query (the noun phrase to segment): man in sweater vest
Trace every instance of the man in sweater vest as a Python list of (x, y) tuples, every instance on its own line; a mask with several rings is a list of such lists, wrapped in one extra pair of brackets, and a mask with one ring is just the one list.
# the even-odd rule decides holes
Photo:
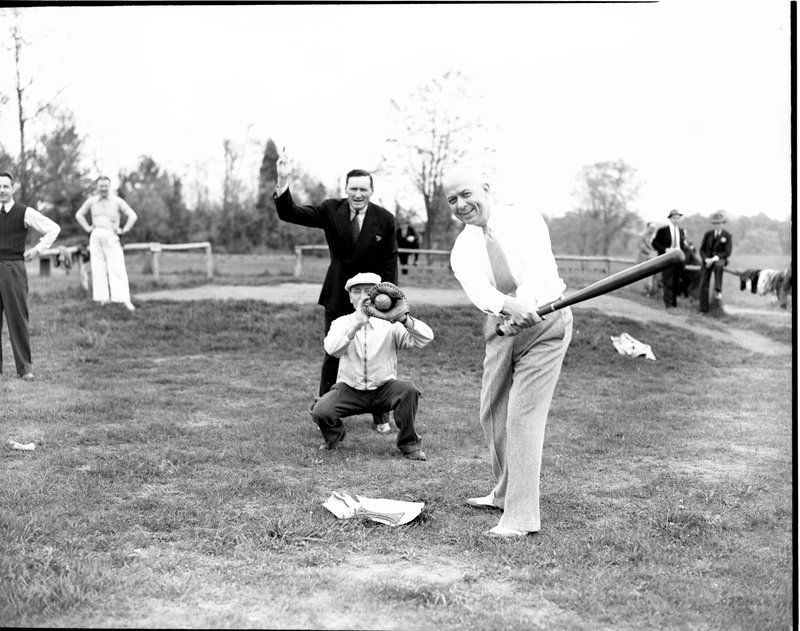
[[(7, 172), (0, 172), (0, 332), (2, 315), (5, 314), (12, 349), (18, 375), (25, 381), (33, 380), (28, 321), (29, 317), (27, 302), (28, 285), (25, 263), (33, 260), (53, 244), (60, 231), (60, 226), (36, 210), (14, 202), (13, 195), (13, 176)], [(29, 227), (43, 235), (32, 248), (24, 249)], [(0, 373), (2, 373), (2, 346), (0, 342)]]

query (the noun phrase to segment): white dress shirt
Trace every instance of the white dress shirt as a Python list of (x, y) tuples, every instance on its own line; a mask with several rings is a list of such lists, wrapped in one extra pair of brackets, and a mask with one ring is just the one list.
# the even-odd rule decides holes
[(352, 340), (347, 335), (348, 330), (356, 321), (356, 314), (352, 313), (335, 319), (324, 341), (325, 352), (340, 359), (337, 378), (337, 382), (343, 382), (356, 390), (374, 390), (388, 381), (397, 378), (397, 350), (401, 348), (423, 347), (435, 338), (433, 332), (427, 324), (417, 319), (409, 317), (406, 325), (371, 317), (365, 325), (358, 330)]
[[(26, 228), (32, 228), (43, 235), (33, 247), (39, 254), (52, 245), (60, 232), (60, 226), (40, 212), (30, 207), (26, 207), (24, 215), (24, 224)], [(8, 202), (0, 206), (0, 212), (8, 213), (14, 205), (13, 199)]]
[[(491, 209), (488, 225), (502, 246), (517, 286), (516, 297), (537, 307), (557, 299), (563, 294), (566, 285), (559, 275), (557, 265), (552, 251), (548, 228), (540, 212), (513, 206), (496, 206)], [(451, 266), (457, 279), (472, 302), (482, 311), (499, 316), (507, 296), (496, 290), (482, 227), (467, 224), (457, 238), (451, 253)]]

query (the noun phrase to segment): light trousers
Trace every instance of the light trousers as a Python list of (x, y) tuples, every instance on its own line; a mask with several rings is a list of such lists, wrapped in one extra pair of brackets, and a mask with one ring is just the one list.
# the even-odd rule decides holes
[(488, 445), (494, 484), (495, 505), (505, 510), (498, 525), (527, 532), (540, 531), (539, 484), (545, 428), (551, 402), (565, 354), (572, 337), (572, 312), (568, 307), (547, 316), (545, 320), (513, 336), (498, 336), (494, 329), (500, 318), (488, 316), (484, 326), (486, 345), (480, 407), (480, 423)]
[(130, 303), (129, 283), (125, 265), (123, 249), (118, 235), (113, 230), (102, 227), (95, 227), (90, 234), (90, 257), (92, 276), (93, 300), (100, 302)]

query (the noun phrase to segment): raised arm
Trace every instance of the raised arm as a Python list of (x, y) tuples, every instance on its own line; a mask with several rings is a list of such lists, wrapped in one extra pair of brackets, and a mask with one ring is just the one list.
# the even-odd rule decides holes
[(283, 221), (308, 227), (324, 228), (324, 211), (322, 205), (318, 206), (311, 205), (301, 206), (296, 205), (289, 189), (289, 181), (292, 171), (291, 162), (284, 149), (276, 161), (277, 180), (274, 198), (278, 217)]

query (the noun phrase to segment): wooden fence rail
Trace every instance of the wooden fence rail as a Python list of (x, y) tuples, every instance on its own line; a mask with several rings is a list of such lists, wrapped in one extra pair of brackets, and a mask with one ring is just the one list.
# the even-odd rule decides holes
[(163, 244), (156, 242), (144, 243), (125, 244), (122, 248), (126, 251), (149, 251), (151, 254), (152, 272), (155, 279), (158, 280), (160, 275), (159, 264), (159, 256), (162, 251), (184, 251), (200, 249), (205, 250), (206, 254), (206, 274), (209, 279), (213, 279), (214, 273), (212, 247), (210, 242), (202, 242), (178, 244)]
[[(596, 271), (607, 275), (612, 273), (612, 266), (617, 265), (619, 269), (635, 264), (634, 259), (592, 256), (555, 256), (560, 268), (565, 271)], [(445, 268), (449, 269), (449, 263), (450, 251), (437, 249), (417, 249), (399, 248), (398, 252), (402, 254), (417, 255), (425, 262), (421, 265), (417, 263), (416, 268), (426, 270)], [(300, 277), (302, 273), (304, 255), (313, 252), (327, 252), (329, 248), (325, 245), (301, 245), (295, 247), (295, 256), (294, 277)]]
[[(151, 253), (152, 273), (157, 281), (160, 275), (159, 264), (159, 256), (161, 252), (166, 251), (175, 252), (202, 249), (206, 254), (206, 274), (209, 279), (213, 278), (214, 272), (212, 246), (210, 242), (201, 242), (178, 244), (164, 244), (156, 242), (149, 243), (138, 243), (126, 244), (122, 247), (125, 252), (142, 251), (147, 251)], [(39, 265), (39, 276), (49, 276), (52, 268), (60, 256), (69, 256), (74, 262), (76, 258), (78, 265), (82, 272), (85, 264), (82, 257), (79, 253), (80, 248), (76, 246), (50, 248), (43, 251), (40, 256)]]

